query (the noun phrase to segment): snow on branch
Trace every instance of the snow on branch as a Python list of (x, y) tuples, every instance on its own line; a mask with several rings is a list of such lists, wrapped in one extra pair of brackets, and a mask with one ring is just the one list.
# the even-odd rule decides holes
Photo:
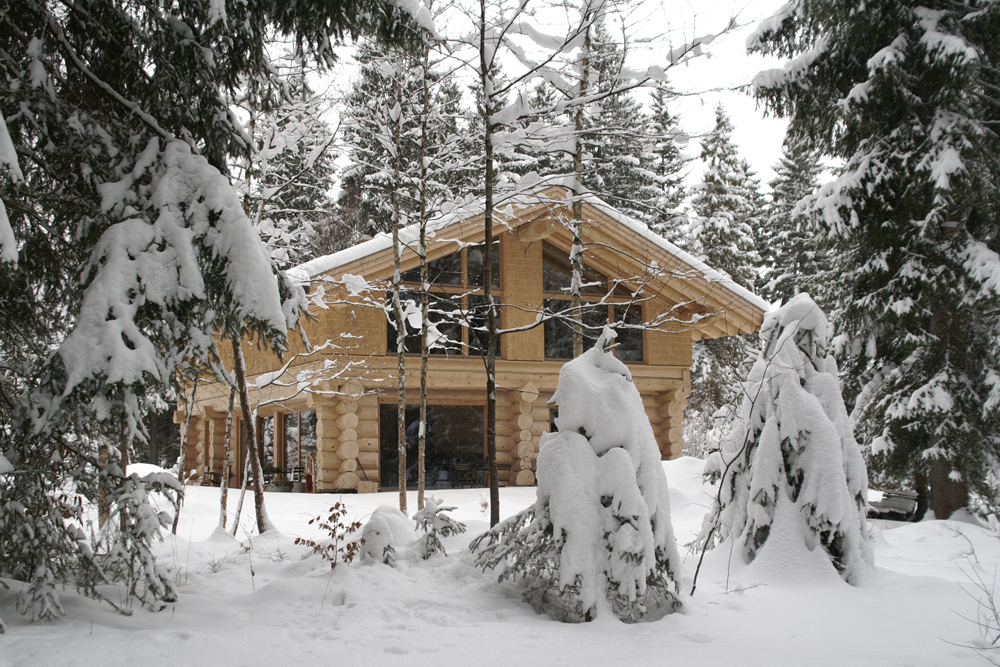
[(745, 395), (735, 427), (719, 451), (706, 461), (706, 474), (721, 476), (718, 495), (696, 544), (709, 549), (719, 540), (730, 542), (745, 563), (754, 562), (757, 573), (788, 577), (789, 569), (811, 577), (835, 570), (847, 582), (854, 583), (872, 566), (872, 551), (867, 535), (865, 510), (868, 484), (867, 470), (852, 430), (840, 391), (836, 361), (828, 352), (831, 329), (825, 315), (807, 294), (801, 293), (765, 318), (760, 335), (765, 350), (756, 357), (743, 389)]
[[(0, 113), (0, 178), (5, 171), (7, 176), (13, 183), (23, 183), (24, 179), (11, 138), (8, 131), (4, 117)], [(16, 266), (18, 259), (17, 245), (15, 236), (9, 220), (4, 202), (0, 198), (0, 262), (9, 262)]]
[[(102, 234), (83, 274), (86, 285), (78, 321), (58, 352), (67, 376), (60, 392), (63, 399), (92, 378), (105, 386), (122, 385), (128, 393), (148, 382), (167, 383), (178, 366), (212, 357), (214, 327), (241, 329), (248, 326), (267, 336), (278, 346), (284, 345), (286, 329), (294, 326), (298, 311), (282, 303), (269, 255), (247, 219), (237, 195), (225, 177), (182, 141), (171, 141), (161, 150), (158, 138), (152, 138), (137, 159), (132, 170), (119, 181), (99, 185), (103, 212), (114, 221)], [(130, 423), (139, 424), (138, 405), (126, 396)]]

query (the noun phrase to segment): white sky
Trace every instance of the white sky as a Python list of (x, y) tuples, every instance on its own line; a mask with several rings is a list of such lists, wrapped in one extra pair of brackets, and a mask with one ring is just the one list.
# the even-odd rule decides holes
[[(673, 103), (672, 109), (680, 118), (681, 129), (693, 138), (683, 151), (692, 161), (686, 177), (690, 186), (700, 182), (703, 168), (698, 159), (700, 149), (698, 138), (714, 127), (714, 109), (719, 102), (723, 104), (735, 127), (733, 139), (740, 152), (750, 163), (765, 190), (774, 173), (772, 167), (779, 160), (786, 124), (785, 120), (765, 117), (752, 97), (735, 89), (750, 83), (754, 74), (763, 69), (780, 66), (781, 61), (745, 53), (745, 38), (761, 20), (771, 15), (783, 4), (783, 0), (644, 0), (633, 5), (627, 18), (629, 35), (632, 41), (630, 64), (638, 70), (654, 64), (664, 65), (668, 49), (696, 36), (720, 33), (734, 16), (741, 27), (715, 38), (703, 56), (669, 70), (670, 83), (684, 95)], [(348, 91), (357, 67), (351, 57), (353, 48), (341, 48), (342, 59), (334, 68), (335, 80), (330, 94), (335, 97)], [(645, 44), (640, 42), (643, 34), (670, 35)], [(649, 93), (642, 89), (634, 94), (643, 104), (648, 103)]]
[(684, 151), (687, 156), (694, 159), (687, 179), (690, 184), (700, 182), (702, 167), (697, 160), (700, 150), (697, 137), (711, 130), (715, 122), (715, 106), (721, 102), (735, 126), (733, 138), (741, 153), (750, 163), (765, 189), (774, 175), (772, 167), (779, 160), (787, 122), (782, 119), (766, 118), (751, 96), (735, 89), (747, 85), (758, 71), (780, 66), (781, 60), (746, 54), (745, 41), (759, 21), (770, 16), (783, 4), (783, 0), (711, 0), (701, 3), (652, 0), (644, 4), (655, 6), (657, 11), (674, 18), (671, 28), (688, 37), (720, 32), (734, 15), (742, 27), (718, 37), (709, 47), (706, 54), (685, 65), (670, 70), (670, 81), (677, 90), (686, 94), (674, 106), (674, 112), (680, 115), (681, 128), (692, 136), (692, 141)]

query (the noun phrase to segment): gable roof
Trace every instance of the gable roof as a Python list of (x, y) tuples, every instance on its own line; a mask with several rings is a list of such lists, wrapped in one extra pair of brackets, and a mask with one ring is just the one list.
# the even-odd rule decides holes
[[(698, 326), (708, 338), (757, 331), (770, 304), (736, 282), (726, 274), (711, 267), (650, 230), (647, 226), (625, 215), (594, 195), (586, 194), (576, 199), (583, 202), (585, 224), (590, 223), (592, 229), (600, 228), (612, 241), (643, 251), (645, 261), (651, 262), (675, 275), (683, 275), (683, 281), (672, 282), (669, 291), (681, 300), (698, 304), (699, 308), (689, 312), (706, 317)], [(322, 274), (338, 277), (348, 274), (370, 277), (376, 275), (391, 275), (393, 267), (392, 235), (381, 233), (373, 238), (333, 254), (314, 259), (290, 270), (292, 277), (304, 282)], [(572, 193), (569, 188), (558, 185), (508, 199), (503, 206), (494, 209), (494, 236), (508, 231), (519, 235), (532, 226), (536, 229), (553, 226), (566, 219), (570, 210)], [(433, 258), (464, 244), (482, 243), (484, 209), (480, 205), (457, 209), (433, 221), (427, 227), (428, 257)], [(404, 249), (404, 263), (415, 261), (416, 255), (411, 249), (417, 242), (419, 229), (416, 224), (400, 230), (399, 236)]]

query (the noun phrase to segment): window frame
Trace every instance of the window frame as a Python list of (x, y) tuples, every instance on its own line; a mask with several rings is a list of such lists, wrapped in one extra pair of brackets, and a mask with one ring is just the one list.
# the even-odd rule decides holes
[[(627, 313), (636, 310), (639, 322), (645, 322), (644, 303), (613, 294), (618, 290), (627, 287), (623, 283), (615, 281), (596, 267), (585, 264), (585, 273), (589, 272), (603, 278), (606, 292), (584, 291), (580, 296), (586, 310), (589, 304), (606, 305), (605, 322), (617, 322), (616, 309), (624, 307)], [(546, 289), (545, 276), (546, 259), (553, 255), (547, 249), (551, 248), (559, 252), (559, 257), (570, 254), (548, 241), (543, 241), (543, 302), (542, 307), (547, 312), (551, 312), (547, 302), (558, 300), (572, 302), (572, 295), (563, 289), (556, 291)], [(640, 359), (623, 359), (624, 363), (639, 364), (647, 364), (647, 348), (645, 330), (641, 329), (624, 329), (638, 332), (642, 355)], [(546, 361), (563, 361), (573, 358), (549, 356), (549, 345), (544, 341), (543, 356)], [(567, 321), (559, 319), (557, 323), (572, 328)], [(551, 322), (557, 322), (554, 318), (543, 323), (543, 330)], [(594, 312), (599, 312), (595, 306), (589, 306)], [(618, 330), (619, 336), (624, 331)]]
[[(461, 340), (449, 338), (450, 346), (432, 348), (429, 352), (431, 356), (460, 356), (464, 357), (477, 356), (482, 352), (474, 346), (474, 334), (471, 327), (476, 318), (471, 316), (473, 312), (470, 302), (474, 297), (484, 297), (485, 285), (475, 285), (469, 273), (468, 254), (469, 248), (484, 247), (486, 243), (470, 243), (462, 246), (458, 251), (445, 255), (438, 259), (460, 254), (461, 279), (459, 283), (432, 283), (429, 287), (429, 310), (434, 309), (436, 299), (443, 303), (445, 298), (451, 300), (461, 316), (455, 322), (461, 332)], [(502, 266), (502, 244), (496, 238), (492, 245), (496, 247), (495, 276), (495, 284), (491, 290), (496, 305), (498, 327), (501, 320), (501, 309), (503, 277)], [(419, 269), (415, 268), (402, 273), (400, 283), (402, 292), (417, 298), (419, 304), (420, 286), (419, 280), (407, 280), (407, 275)], [(396, 331), (390, 306), (390, 317), (386, 319), (386, 355), (396, 354)], [(406, 341), (417, 340), (416, 351), (405, 350), (404, 355), (419, 355), (419, 333), (406, 335)], [(390, 288), (386, 293), (386, 300), (391, 304), (393, 293)], [(456, 350), (453, 346), (457, 344), (460, 349)], [(485, 318), (485, 308), (483, 308), (483, 318)]]
[[(481, 411), (482, 419), (482, 462), (475, 464), (484, 466), (487, 462), (488, 446), (486, 435), (486, 419), (487, 405), (479, 400), (470, 399), (464, 400), (446, 399), (429, 400), (427, 405), (429, 412), (435, 408), (469, 408)], [(397, 403), (389, 399), (380, 399), (378, 403), (379, 415), (378, 421), (379, 427), (377, 440), (379, 449), (379, 491), (398, 491), (398, 477), (391, 482), (397, 486), (386, 485), (386, 475), (391, 478), (398, 473), (396, 468), (388, 468), (383, 467), (382, 452), (384, 448), (382, 423), (383, 409), (397, 409)], [(406, 410), (419, 410), (419, 403), (406, 402)], [(433, 417), (429, 413), (428, 418), (428, 430), (432, 429), (430, 423)], [(394, 421), (391, 430), (397, 428)], [(408, 490), (417, 488), (407, 485)], [(393, 431), (391, 436), (395, 438), (397, 434)], [(433, 439), (430, 446), (434, 448)], [(412, 460), (408, 458), (408, 463)]]

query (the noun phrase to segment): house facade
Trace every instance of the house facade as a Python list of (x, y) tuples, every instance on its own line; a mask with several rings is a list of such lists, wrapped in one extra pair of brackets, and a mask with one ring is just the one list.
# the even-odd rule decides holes
[[(488, 250), (494, 257), (493, 292), (502, 331), (496, 362), (497, 458), (501, 483), (532, 486), (540, 436), (554, 427), (555, 406), (549, 404), (562, 365), (572, 354), (573, 328), (568, 318), (572, 211), (565, 188), (552, 187), (504, 206), (494, 213), (494, 239), (487, 251), (482, 215), (456, 215), (432, 228), (428, 244), (433, 345), (427, 372), (428, 398), (426, 476), (428, 489), (484, 483), (486, 375), (480, 348), (486, 345), (482, 263)], [(396, 327), (389, 299), (394, 267), (392, 239), (383, 235), (296, 268), (312, 303), (303, 336), (289, 331), (290, 349), (283, 360), (246, 343), (247, 376), (256, 410), (259, 452), (266, 472), (297, 480), (315, 491), (369, 491), (398, 488), (397, 387)], [(683, 450), (682, 421), (690, 384), (693, 341), (755, 332), (760, 326), (767, 303), (597, 199), (588, 197), (583, 204), (584, 279), (583, 289), (585, 337), (591, 345), (605, 323), (617, 323), (616, 354), (628, 364), (640, 392), (664, 459), (678, 457)], [(405, 247), (401, 262), (406, 343), (405, 377), (408, 485), (416, 482), (420, 355), (419, 279), (415, 229), (400, 233)], [(222, 474), (229, 388), (204, 382), (198, 386), (187, 436), (186, 468), (200, 474)], [(246, 444), (235, 439), (230, 456), (230, 484), (240, 484), (246, 458)]]

